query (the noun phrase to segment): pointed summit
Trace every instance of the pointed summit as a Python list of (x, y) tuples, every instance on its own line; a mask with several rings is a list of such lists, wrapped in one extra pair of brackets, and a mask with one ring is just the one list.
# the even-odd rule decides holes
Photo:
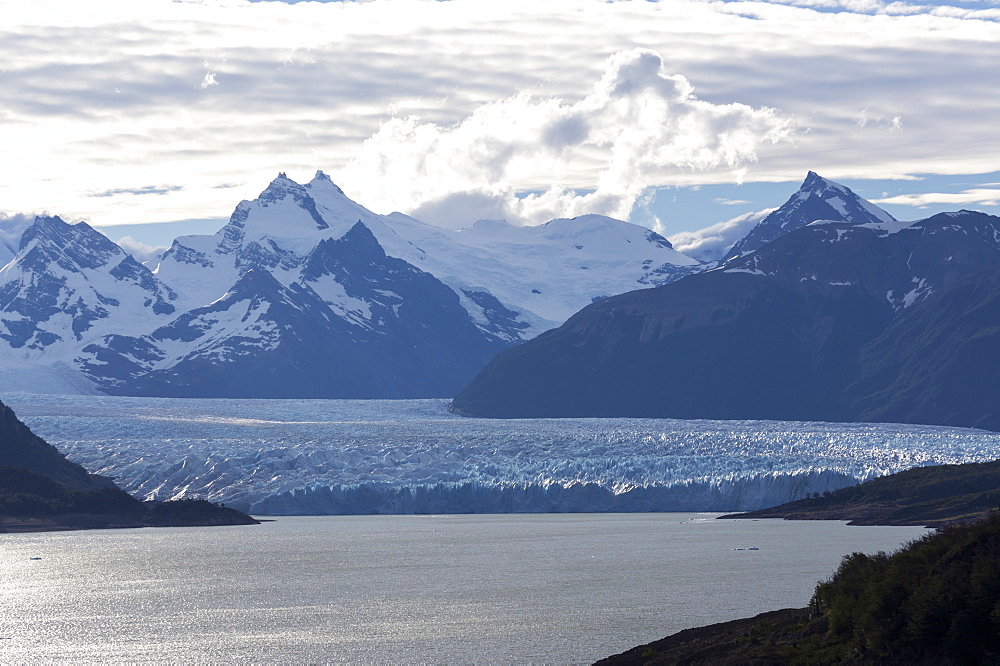
[(321, 170), (318, 169), (313, 179), (306, 185), (307, 189), (311, 189), (315, 188), (323, 190), (324, 189), (332, 189), (334, 192), (342, 197), (346, 198), (342, 189), (334, 183), (328, 174)]
[[(288, 178), (282, 171), (278, 177), (273, 180), (254, 202), (261, 208), (289, 206), (300, 208), (307, 213), (317, 229), (327, 229), (328, 225), (316, 208), (316, 203), (309, 193), (306, 187)], [(283, 211), (279, 216), (287, 215), (287, 211)]]
[(813, 171), (809, 170), (805, 179), (800, 189), (810, 189), (822, 183), (823, 184), (831, 182), (823, 178)]
[(891, 215), (856, 194), (845, 186), (824, 178), (813, 171), (809, 171), (799, 190), (780, 207), (767, 216), (742, 239), (736, 243), (723, 259), (723, 263), (755, 251), (777, 238), (817, 220), (834, 220), (858, 224), (890, 222), (895, 220)]
[(25, 247), (37, 238), (42, 237), (46, 238), (53, 237), (59, 238), (71, 232), (70, 226), (58, 216), (54, 216), (36, 215), (33, 223), (22, 235), (20, 241), (18, 250), (23, 251)]

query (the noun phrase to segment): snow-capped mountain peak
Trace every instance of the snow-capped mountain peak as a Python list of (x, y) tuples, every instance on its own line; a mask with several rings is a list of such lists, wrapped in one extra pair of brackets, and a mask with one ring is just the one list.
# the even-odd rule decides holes
[(318, 169), (312, 180), (305, 186), (311, 189), (320, 189), (326, 187), (331, 188), (342, 197), (347, 198), (342, 189), (333, 182), (329, 175)]
[[(229, 223), (213, 237), (191, 236), (180, 238), (162, 260), (156, 274), (182, 294), (197, 294), (193, 307), (217, 299), (198, 285), (235, 281), (242, 272), (256, 267), (268, 270), (285, 286), (299, 280), (307, 258), (321, 241), (341, 238), (360, 221), (387, 253), (437, 277), (454, 290), (482, 331), (514, 341), (524, 340), (554, 326), (593, 300), (620, 292), (662, 284), (699, 269), (699, 262), (674, 250), (666, 239), (647, 228), (599, 215), (554, 220), (537, 227), (520, 227), (501, 220), (481, 220), (459, 231), (436, 227), (402, 214), (377, 215), (350, 199), (322, 170), (303, 186), (279, 174), (256, 200), (240, 202)], [(498, 333), (498, 322), (489, 320), (503, 312), (504, 320), (520, 320), (514, 328)], [(226, 275), (226, 279), (192, 278), (195, 273)], [(484, 308), (483, 303), (492, 299), (499, 301)]]
[[(175, 313), (176, 294), (156, 279), (148, 269), (137, 262), (117, 245), (85, 223), (68, 224), (58, 217), (38, 216), (22, 236), (17, 255), (0, 270), (0, 338), (13, 349), (20, 350), (19, 360), (42, 356), (52, 360), (63, 359), (95, 336), (133, 326), (143, 327)], [(119, 313), (127, 313), (122, 320)]]
[[(67, 225), (59, 219), (40, 219), (21, 239), (22, 246), (0, 281), (0, 307), (6, 308), (0, 333), (14, 359), (26, 348), (52, 355), (57, 342), (68, 351), (59, 356), (102, 390), (119, 393), (161, 395), (317, 395), (346, 397), (441, 396), (456, 390), (496, 352), (552, 328), (589, 303), (621, 292), (656, 286), (700, 270), (702, 264), (674, 250), (666, 239), (647, 228), (598, 215), (554, 220), (542, 226), (520, 227), (501, 221), (483, 221), (459, 231), (436, 227), (399, 213), (381, 216), (352, 200), (322, 170), (303, 185), (280, 172), (255, 199), (239, 202), (227, 223), (214, 234), (177, 237), (152, 274), (88, 225)], [(32, 294), (22, 293), (25, 284), (38, 287)]]
[(890, 214), (859, 196), (845, 186), (822, 177), (810, 170), (800, 188), (780, 207), (767, 216), (730, 250), (723, 259), (724, 263), (753, 252), (781, 236), (818, 220), (849, 222), (853, 224), (883, 224), (896, 222)]

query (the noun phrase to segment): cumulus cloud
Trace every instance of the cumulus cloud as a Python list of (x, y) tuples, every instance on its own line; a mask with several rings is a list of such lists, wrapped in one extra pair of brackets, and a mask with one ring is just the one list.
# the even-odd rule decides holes
[[(428, 221), (451, 226), (468, 224), (482, 217), (502, 217), (514, 223), (537, 224), (553, 218), (595, 213), (626, 219), (644, 192), (655, 184), (669, 183), (674, 173), (725, 169), (733, 171), (755, 160), (759, 145), (785, 140), (794, 132), (791, 119), (772, 108), (755, 108), (739, 103), (717, 104), (699, 99), (687, 78), (670, 72), (659, 53), (638, 47), (609, 56), (603, 75), (590, 93), (576, 101), (519, 94), (481, 106), (457, 124), (444, 126), (410, 117), (390, 119), (363, 145), (360, 156), (339, 175), (343, 185), (377, 207), (408, 211)], [(581, 194), (574, 186), (590, 189)], [(542, 190), (519, 196), (518, 192)]]
[(775, 209), (771, 208), (761, 211), (748, 213), (710, 226), (696, 231), (685, 231), (669, 236), (668, 239), (676, 250), (701, 261), (712, 261), (721, 259), (734, 244), (743, 237), (758, 223)]

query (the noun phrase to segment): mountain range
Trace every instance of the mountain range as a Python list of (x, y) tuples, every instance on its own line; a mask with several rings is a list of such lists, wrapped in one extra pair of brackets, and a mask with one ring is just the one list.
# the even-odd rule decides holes
[(842, 186), (810, 173), (799, 191), (737, 243), (720, 266), (653, 289), (629, 292), (588, 306), (559, 327), (498, 355), (452, 402), (452, 410), (467, 415), (502, 417), (647, 416), (680, 418), (890, 421), (1000, 429), (997, 401), (1000, 396), (1000, 324), (1000, 218), (965, 210), (902, 223)]
[(666, 239), (643, 227), (594, 214), (525, 228), (487, 219), (455, 232), (400, 214), (376, 215), (349, 198), (320, 171), (305, 185), (279, 174), (255, 200), (238, 203), (228, 223), (214, 234), (178, 237), (158, 261), (144, 264), (89, 226), (46, 215), (3, 232), (6, 263), (0, 270), (0, 390), (145, 396), (379, 398), (450, 397), (456, 413), (494, 417), (615, 416), (916, 422), (1000, 429), (997, 337), (1000, 312), (1000, 218), (965, 210), (903, 223), (842, 185), (811, 172), (785, 204), (769, 213), (718, 262), (702, 263), (675, 251)]
[(664, 284), (702, 269), (703, 264), (674, 250), (662, 236), (640, 226), (597, 215), (555, 220), (538, 227), (521, 227), (486, 219), (456, 233), (400, 214), (378, 216), (351, 200), (320, 171), (304, 186), (281, 174), (254, 200), (239, 203), (227, 224), (215, 234), (178, 237), (155, 265), (144, 265), (86, 223), (68, 224), (58, 217), (40, 216), (24, 231), (0, 273), (0, 388), (68, 393), (91, 392), (138, 396), (393, 398), (453, 396), (495, 353), (558, 325), (584, 305), (628, 290)]

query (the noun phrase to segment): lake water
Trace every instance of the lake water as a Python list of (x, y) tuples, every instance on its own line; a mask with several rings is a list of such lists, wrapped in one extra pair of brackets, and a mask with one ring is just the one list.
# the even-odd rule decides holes
[(891, 550), (926, 531), (920, 528), (850, 527), (837, 522), (716, 521), (710, 514), (604, 514), (310, 517), (281, 519), (255, 527), (122, 530), (0, 535), (0, 662), (76, 661), (267, 662), (588, 662), (687, 628), (807, 603), (816, 582), (829, 576), (846, 553)]

